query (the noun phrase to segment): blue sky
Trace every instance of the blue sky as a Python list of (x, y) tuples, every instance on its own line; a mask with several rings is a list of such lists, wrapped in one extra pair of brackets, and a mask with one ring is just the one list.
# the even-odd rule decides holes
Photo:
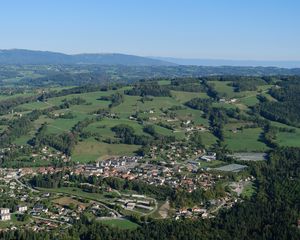
[(0, 49), (20, 48), (56, 51), (67, 53), (98, 52), (116, 52), (149, 56), (161, 56), (191, 58), (246, 59), (259, 60), (300, 60), (300, 1), (296, 0), (1, 0), (0, 5)]

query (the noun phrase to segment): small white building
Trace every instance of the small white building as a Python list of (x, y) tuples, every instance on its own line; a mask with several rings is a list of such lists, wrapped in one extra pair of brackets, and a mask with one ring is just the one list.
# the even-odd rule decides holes
[(10, 212), (9, 208), (0, 208), (0, 215), (3, 215), (11, 213)]
[(11, 220), (10, 210), (7, 208), (0, 208), (0, 220), (3, 221)]
[(17, 211), (21, 213), (26, 212), (28, 210), (27, 206), (17, 206)]
[(0, 220), (3, 221), (7, 221), (11, 220), (11, 215), (9, 212), (8, 214), (4, 214), (0, 215)]

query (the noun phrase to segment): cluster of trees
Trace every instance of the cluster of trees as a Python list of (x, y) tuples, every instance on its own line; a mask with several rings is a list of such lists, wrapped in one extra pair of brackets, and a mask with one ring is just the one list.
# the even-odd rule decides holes
[(257, 90), (257, 86), (259, 86), (267, 84), (267, 82), (261, 77), (241, 77), (237, 78), (234, 78), (232, 79), (233, 81), (231, 85), (233, 86), (235, 91), (237, 92), (246, 91), (255, 91)]
[(3, 132), (0, 135), (0, 145), (1, 147), (5, 146), (9, 144), (14, 140), (19, 137), (26, 134), (31, 130), (32, 124), (33, 121), (38, 119), (39, 116), (42, 115), (42, 111), (38, 110), (35, 110), (19, 118), (13, 120), (9, 122), (8, 128)]
[(211, 99), (201, 98), (194, 98), (189, 101), (185, 103), (185, 105), (191, 108), (195, 109), (200, 110), (207, 113), (211, 108), (212, 101)]
[(112, 131), (115, 132), (117, 138), (118, 137), (122, 143), (129, 144), (142, 145), (146, 145), (150, 143), (151, 142), (151, 138), (147, 136), (143, 135), (136, 135), (134, 130), (131, 126), (124, 124), (120, 124), (111, 128)]
[(298, 81), (295, 80), (290, 82), (288, 81), (283, 83), (281, 88), (273, 88), (269, 91), (271, 95), (279, 101), (267, 101), (266, 99), (256, 106), (255, 109), (258, 112), (263, 116), (268, 119), (299, 127), (300, 125), (300, 103), (299, 105), (300, 99), (300, 85), (299, 87), (300, 80)]
[(228, 119), (228, 116), (235, 117), (237, 118), (239, 114), (238, 110), (234, 110), (234, 109), (227, 110), (220, 108), (214, 108), (212, 105), (212, 99), (194, 98), (189, 101), (186, 104), (188, 107), (199, 110), (202, 110), (209, 119), (211, 128), (213, 133), (219, 140), (223, 141), (224, 139), (223, 126), (227, 123)]
[(244, 91), (252, 91), (257, 90), (257, 86), (273, 83), (279, 80), (281, 76), (275, 77), (277, 76), (269, 76), (263, 75), (265, 76), (253, 76), (233, 75), (221, 75), (217, 76), (212, 76), (199, 78), (203, 81), (221, 81), (232, 82), (228, 85), (234, 86), (235, 91), (239, 92)]
[(124, 102), (124, 95), (121, 93), (118, 92), (109, 96), (103, 96), (98, 99), (100, 100), (111, 101), (110, 105), (109, 103), (109, 108), (111, 108), (119, 105)]
[(91, 92), (101, 91), (116, 90), (123, 86), (122, 84), (115, 83), (112, 83), (108, 84), (86, 84), (79, 87), (68, 88), (57, 91), (55, 90), (47, 92), (43, 92), (43, 93), (39, 98), (40, 101), (45, 101), (50, 98), (66, 96), (72, 94), (79, 94)]
[(212, 108), (209, 113), (209, 117), (210, 125), (212, 132), (220, 141), (224, 141), (224, 129), (223, 131), (224, 126), (227, 122), (228, 121), (228, 117), (225, 110), (223, 109), (216, 108)]
[(15, 212), (17, 209), (17, 207), (19, 204), (18, 200), (14, 198), (9, 198), (6, 196), (1, 196), (0, 199), (0, 208), (8, 208), (13, 212)]
[(48, 188), (55, 188), (62, 187), (63, 185), (63, 176), (64, 172), (56, 172), (58, 173), (50, 174), (36, 175), (30, 180), (30, 184), (35, 187)]
[(46, 145), (54, 148), (66, 154), (67, 155), (71, 155), (72, 150), (74, 147), (77, 141), (77, 135), (71, 132), (64, 132), (60, 134), (51, 134), (47, 133), (47, 125), (43, 124), (39, 129), (35, 137), (33, 138), (31, 142), (34, 146), (38, 147)]
[(206, 90), (205, 86), (200, 82), (199, 78), (176, 78), (171, 80), (171, 84), (169, 87), (170, 90), (180, 91), (193, 92), (205, 92)]
[(2, 100), (0, 103), (0, 115), (6, 114), (11, 111), (12, 111), (12, 109), (17, 107), (18, 106), (22, 104), (28, 103), (34, 101), (36, 101), (38, 98), (38, 96), (29, 96), (27, 97), (19, 97), (11, 98), (6, 100)]
[(55, 73), (57, 72), (52, 73), (48, 73), (44, 76), (40, 77), (36, 79), (28, 78), (21, 79), (19, 83), (24, 85), (28, 85), (38, 87), (48, 86), (50, 85), (71, 86), (78, 86), (88, 84), (98, 84), (102, 82), (107, 82), (108, 78), (105, 72), (95, 72), (75, 73), (68, 72), (65, 70), (67, 72)]
[(137, 85), (135, 85), (132, 89), (128, 90), (125, 91), (125, 94), (135, 96), (156, 96), (167, 97), (171, 96), (170, 90), (166, 87), (160, 85), (156, 82), (149, 82), (145, 83), (141, 83)]
[(73, 97), (75, 98), (67, 99), (63, 99), (63, 101), (61, 102), (63, 102), (60, 106), (60, 108), (68, 108), (72, 105), (78, 105), (87, 104), (85, 99), (84, 99), (80, 97)]

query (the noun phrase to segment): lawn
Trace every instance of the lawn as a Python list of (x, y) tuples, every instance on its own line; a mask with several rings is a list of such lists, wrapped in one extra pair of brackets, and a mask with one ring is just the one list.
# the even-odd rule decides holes
[(185, 136), (184, 132), (174, 132), (171, 130), (164, 127), (158, 126), (159, 125), (154, 125), (155, 131), (160, 134), (166, 136), (175, 136), (177, 140), (178, 139), (183, 139)]
[(260, 140), (260, 136), (262, 132), (262, 128), (247, 128), (249, 129), (244, 129), (235, 133), (229, 130), (225, 130), (225, 142), (230, 150), (236, 152), (264, 152), (268, 149), (266, 145), (262, 142)]
[(200, 161), (200, 167), (203, 168), (211, 168), (223, 166), (225, 163), (225, 162), (218, 160), (214, 160), (209, 162), (205, 161)]
[(228, 98), (232, 98), (237, 96), (238, 95), (235, 91), (234, 93), (234, 87), (227, 85), (231, 83), (230, 81), (211, 81), (210, 83), (212, 84), (214, 88), (220, 95), (220, 96)]
[(194, 98), (209, 98), (206, 93), (198, 92), (192, 92), (176, 91), (171, 91), (172, 96), (178, 101), (182, 103), (185, 103)]
[(203, 132), (201, 132), (201, 135), (202, 141), (206, 148), (208, 148), (214, 144), (216, 143), (217, 139), (211, 132), (207, 131)]
[(139, 149), (140, 146), (136, 145), (118, 144), (110, 144), (96, 141), (96, 140), (91, 139), (87, 139), (86, 141), (80, 142), (76, 145), (74, 150), (72, 154), (72, 157), (73, 161), (84, 163), (99, 160), (104, 159), (111, 156), (134, 155), (134, 152)]
[(300, 130), (298, 129), (297, 128), (295, 133), (285, 132), (280, 132), (277, 134), (277, 138), (276, 142), (280, 145), (283, 146), (296, 147), (300, 147)]
[(82, 205), (87, 206), (87, 204), (85, 204), (73, 198), (64, 196), (64, 197), (57, 198), (51, 201), (54, 203), (65, 207), (66, 206), (70, 206), (68, 205), (73, 204), (75, 206), (80, 206)]
[(251, 96), (247, 96), (239, 99), (239, 101), (249, 107), (252, 106), (257, 105), (255, 104), (259, 103), (259, 100), (257, 99), (257, 95), (249, 95)]
[(107, 225), (111, 227), (117, 228), (125, 230), (133, 230), (140, 226), (139, 225), (130, 221), (126, 219), (110, 219), (106, 220), (100, 220), (102, 224)]
[(197, 125), (202, 125), (207, 126), (209, 125), (208, 120), (208, 119), (203, 118), (202, 115), (203, 114), (200, 110), (190, 109), (192, 108), (187, 108), (185, 109), (173, 111), (176, 113), (178, 119), (183, 120), (193, 120), (193, 122)]
[(125, 124), (133, 128), (135, 132), (135, 134), (140, 135), (148, 135), (143, 132), (143, 126), (136, 121), (131, 120), (127, 119), (104, 119), (100, 121), (89, 125), (85, 130), (88, 131), (100, 133), (102, 136), (107, 137), (112, 137), (114, 136), (114, 132), (111, 131), (111, 128), (117, 125), (121, 124)]

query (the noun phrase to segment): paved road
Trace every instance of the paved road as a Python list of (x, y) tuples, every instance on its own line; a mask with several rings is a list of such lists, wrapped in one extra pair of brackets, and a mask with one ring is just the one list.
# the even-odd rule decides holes
[(34, 189), (30, 186), (23, 183), (18, 179), (21, 177), (15, 177), (15, 179), (14, 177), (15, 181), (25, 188), (27, 188), (33, 192), (40, 192), (38, 190)]

